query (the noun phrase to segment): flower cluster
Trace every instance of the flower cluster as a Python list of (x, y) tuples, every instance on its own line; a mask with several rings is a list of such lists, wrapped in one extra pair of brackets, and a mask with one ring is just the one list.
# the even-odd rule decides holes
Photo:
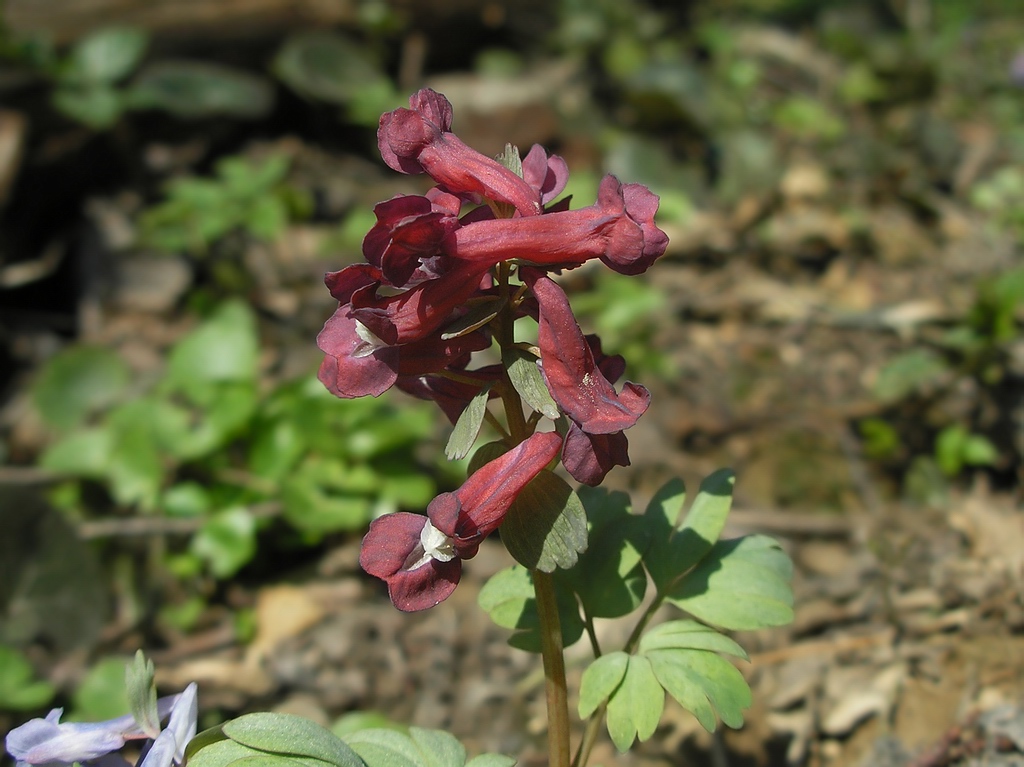
[(104, 767), (128, 767), (129, 762), (116, 753), (130, 740), (148, 740), (137, 767), (169, 767), (183, 764), (185, 748), (197, 731), (197, 686), (192, 682), (181, 694), (160, 698), (157, 702), (157, 711), (160, 719), (169, 718), (166, 729), (147, 733), (131, 714), (98, 723), (61, 723), (62, 708), (52, 709), (45, 718), (33, 719), (9, 732), (5, 742), (6, 750), (16, 759), (16, 767), (43, 765), (47, 767), (70, 767), (75, 764), (101, 760)]
[(622, 184), (611, 174), (602, 179), (594, 205), (569, 211), (567, 199), (556, 203), (568, 180), (567, 163), (536, 145), (522, 158), (510, 147), (500, 162), (469, 148), (451, 132), (452, 106), (443, 96), (427, 88), (411, 96), (410, 106), (382, 115), (377, 140), (384, 161), (397, 172), (428, 174), (437, 185), (425, 195), (401, 195), (375, 206), (376, 223), (362, 242), (366, 261), (326, 275), (326, 284), (339, 306), (317, 338), (325, 357), (318, 377), (338, 397), (376, 396), (393, 387), (436, 402), (454, 424), (473, 397), (486, 388), (507, 403), (512, 382), (501, 364), (470, 368), (474, 354), (499, 344), (504, 352), (516, 343), (510, 327), (517, 319), (531, 317), (539, 324), (537, 346), (529, 348), (558, 412), (555, 432), (537, 432), (539, 413), (527, 421), (529, 433), (503, 433), (508, 453), (480, 467), (458, 491), (433, 500), (426, 516), (399, 514), (376, 520), (364, 541), (361, 560), (365, 570), (387, 581), (394, 604), (404, 610), (424, 609), (446, 598), (458, 582), (462, 560), (474, 555), (480, 539), (498, 527), (517, 493), (561, 454), (561, 464), (578, 482), (597, 485), (614, 465), (629, 465), (625, 432), (646, 410), (650, 397), (645, 387), (627, 382), (618, 392), (614, 385), (625, 369), (622, 358), (602, 354), (599, 339), (582, 334), (563, 291), (548, 275), (597, 259), (622, 275), (643, 273), (666, 250), (667, 236), (653, 223), (659, 199), (641, 184)]

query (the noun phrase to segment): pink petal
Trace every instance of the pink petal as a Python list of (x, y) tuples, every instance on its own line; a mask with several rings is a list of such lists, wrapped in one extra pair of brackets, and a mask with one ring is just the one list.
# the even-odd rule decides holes
[(332, 394), (342, 398), (351, 398), (369, 395), (378, 396), (391, 387), (397, 379), (400, 359), (400, 353), (398, 347), (382, 347), (365, 356), (354, 356), (354, 351), (365, 343), (356, 332), (356, 321), (348, 316), (349, 308), (342, 305), (327, 321), (317, 337), (317, 345), (326, 354), (318, 373), (318, 378)]

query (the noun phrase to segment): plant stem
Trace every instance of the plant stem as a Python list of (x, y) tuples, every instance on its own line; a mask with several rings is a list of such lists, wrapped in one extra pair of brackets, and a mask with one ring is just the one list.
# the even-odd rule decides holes
[[(537, 605), (545, 682), (548, 725), (549, 767), (570, 767), (570, 737), (564, 652), (554, 581), (549, 573), (533, 569), (532, 574)], [(503, 404), (511, 442), (516, 445), (528, 438), (537, 423), (528, 424), (524, 415), (522, 401), (505, 368), (499, 386), (499, 391)], [(494, 320), (494, 335), (503, 353), (514, 346), (514, 310), (510, 302), (506, 299), (504, 307)], [(507, 299), (509, 294), (510, 264), (501, 263), (497, 271), (499, 294)]]
[(539, 617), (541, 644), (546, 686), (546, 697), (548, 724), (549, 767), (570, 767), (569, 728), (566, 677), (561, 630), (553, 578), (550, 574), (535, 570), (532, 573)]

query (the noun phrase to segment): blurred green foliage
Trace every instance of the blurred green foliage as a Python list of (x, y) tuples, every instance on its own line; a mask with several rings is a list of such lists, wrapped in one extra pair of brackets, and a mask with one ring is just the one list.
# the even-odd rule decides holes
[(166, 200), (144, 211), (139, 219), (142, 244), (167, 252), (186, 252), (199, 256), (205, 255), (220, 241), (238, 230), (257, 239), (272, 240), (280, 236), (289, 222), (307, 217), (312, 211), (312, 201), (308, 193), (286, 182), (291, 159), (282, 154), (274, 154), (259, 162), (240, 157), (227, 157), (217, 163), (214, 178), (180, 178), (171, 180), (166, 186)]
[[(888, 361), (878, 372), (872, 393), (894, 414), (900, 410), (926, 414), (925, 424), (932, 434), (930, 455), (903, 456), (905, 442), (898, 427), (881, 418), (864, 419), (859, 426), (867, 456), (887, 461), (897, 458), (911, 461), (905, 488), (920, 501), (932, 496), (966, 468), (1009, 466), (1014, 445), (993, 435), (992, 413), (1000, 412), (1000, 401), (1008, 387), (1016, 388), (1012, 357), (1015, 348), (1024, 338), (1018, 319), (1024, 309), (1024, 265), (979, 282), (974, 300), (967, 314), (926, 345), (916, 346)], [(977, 392), (973, 405), (965, 411), (950, 404), (953, 397), (964, 390)], [(920, 428), (920, 422), (904, 424), (904, 428)]]
[(0, 645), (0, 709), (11, 711), (29, 711), (41, 708), (51, 701), (56, 692), (53, 686), (47, 682), (37, 679), (32, 665), (24, 655), (16, 649)]
[[(374, 516), (401, 508), (421, 508), (437, 493), (436, 482), (429, 468), (418, 463), (414, 448), (435, 433), (434, 412), (410, 402), (398, 410), (385, 399), (337, 400), (312, 375), (266, 388), (259, 362), (259, 345), (255, 317), (244, 303), (228, 300), (168, 351), (166, 368), (142, 383), (130, 385), (127, 363), (111, 351), (72, 346), (45, 365), (32, 389), (36, 407), (56, 437), (39, 460), (42, 466), (61, 475), (101, 486), (119, 511), (197, 521), (187, 549), (180, 551), (167, 563), (182, 576), (204, 569), (218, 579), (231, 576), (258, 554), (260, 532), (278, 517), (294, 530), (300, 542), (315, 544), (327, 533), (362, 529)], [(75, 493), (78, 505), (88, 507), (82, 493)], [(256, 506), (274, 513), (255, 514)]]

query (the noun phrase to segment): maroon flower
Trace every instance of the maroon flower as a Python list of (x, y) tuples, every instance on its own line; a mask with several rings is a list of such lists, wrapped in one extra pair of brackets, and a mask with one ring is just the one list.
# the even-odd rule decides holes
[(374, 521), (362, 542), (360, 564), (366, 572), (387, 581), (390, 598), (398, 609), (408, 611), (427, 609), (446, 599), (454, 590), (461, 576), (462, 560), (474, 557), (483, 539), (499, 527), (516, 495), (556, 457), (562, 440), (555, 432), (536, 433), (515, 448), (481, 467), (456, 492), (439, 495), (428, 506), (426, 516), (402, 512), (386, 515)]
[(427, 266), (439, 253), (440, 244), (447, 235), (459, 226), (458, 217), (462, 203), (458, 198), (434, 189), (427, 196), (401, 195), (376, 205), (374, 211), (378, 222), (363, 239), (363, 252), (368, 262), (380, 268), (382, 275), (389, 285), (399, 287), (407, 285), (418, 268), (427, 267), (421, 277), (438, 276), (440, 270)]
[(598, 257), (611, 268), (623, 274), (637, 274), (646, 270), (666, 249), (668, 238), (655, 224), (653, 219), (659, 199), (642, 185), (631, 184), (623, 185), (610, 174), (602, 182), (595, 205), (572, 211), (561, 211), (528, 218), (478, 220), (452, 230), (442, 243), (442, 250), (451, 257), (465, 262), (490, 265), (514, 259), (554, 268), (573, 267)]
[(628, 382), (618, 394), (600, 368), (573, 315), (564, 291), (549, 278), (534, 270), (524, 270), (524, 276), (538, 302), (539, 316), (538, 346), (541, 352), (542, 371), (550, 393), (561, 409), (586, 432), (592, 434), (610, 434), (631, 427), (648, 408), (651, 393), (642, 386)]
[(442, 275), (419, 283), (407, 290), (396, 294), (382, 294), (378, 291), (384, 281), (378, 279), (353, 292), (350, 298), (350, 316), (354, 318), (383, 344), (396, 345), (421, 340), (446, 324), (474, 294), (491, 286), (492, 282), (487, 264), (457, 263)]
[[(317, 345), (326, 354), (317, 377), (336, 397), (351, 398), (369, 395), (378, 396), (395, 384), (400, 376), (413, 377), (440, 371), (459, 362), (467, 363), (466, 355), (489, 347), (490, 339), (485, 332), (480, 331), (445, 340), (434, 332), (438, 323), (422, 326), (423, 332), (409, 332), (410, 341), (401, 345), (387, 343), (361, 321), (352, 305), (354, 298), (369, 291), (375, 293), (381, 282), (380, 270), (370, 264), (357, 264), (327, 275), (325, 282), (340, 305), (317, 337)], [(456, 296), (448, 306), (446, 316), (440, 316), (438, 321), (443, 322), (463, 300), (457, 290)]]
[(467, 146), (451, 132), (452, 110), (450, 102), (442, 95), (430, 89), (423, 89), (410, 97), (410, 109), (400, 108), (381, 116), (378, 129), (378, 145), (384, 160), (394, 170), (409, 174), (426, 173), (447, 191), (457, 195), (472, 194), (488, 200), (509, 203), (523, 216), (539, 215), (541, 208), (538, 192), (515, 173), (492, 159)]

